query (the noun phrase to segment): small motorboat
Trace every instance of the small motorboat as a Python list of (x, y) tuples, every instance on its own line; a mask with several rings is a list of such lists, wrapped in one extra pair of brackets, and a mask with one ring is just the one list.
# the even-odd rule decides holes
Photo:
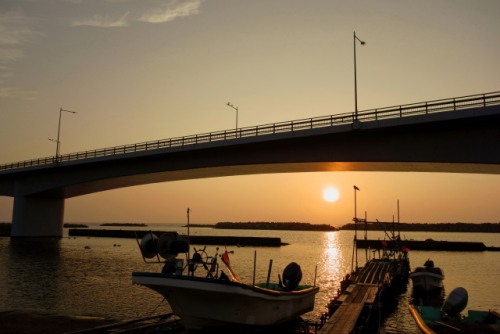
[(425, 334), (429, 334), (450, 333), (450, 329), (457, 333), (468, 333), (472, 334), (489, 333), (500, 333), (500, 314), (492, 310), (486, 311), (468, 310), (467, 317), (459, 313), (464, 310), (467, 305), (468, 299), (468, 292), (463, 288), (459, 287), (452, 291), (445, 301), (442, 308), (430, 306), (414, 305), (409, 305), (409, 310), (417, 325), (421, 332)]
[[(132, 282), (149, 288), (164, 296), (170, 305), (174, 314), (179, 316), (186, 330), (191, 332), (195, 330), (216, 330), (222, 327), (228, 328), (243, 326), (257, 327), (274, 325), (286, 322), (312, 310), (314, 306), (315, 296), (320, 288), (312, 285), (299, 285), (302, 275), (300, 266), (293, 262), (286, 267), (278, 283), (267, 282), (258, 284), (248, 284), (241, 281), (232, 270), (227, 250), (220, 257), (228, 272), (219, 269), (217, 252), (214, 256), (207, 256), (205, 249), (196, 250), (192, 257), (187, 256), (187, 265), (184, 267), (184, 260), (175, 258), (178, 254), (188, 252), (189, 248), (183, 236), (163, 235), (158, 238), (151, 233), (145, 236), (139, 246), (144, 258), (162, 257), (165, 263), (162, 273), (138, 272), (132, 273)], [(196, 268), (201, 268), (201, 272), (195, 274)]]
[(424, 292), (428, 292), (434, 290), (441, 290), (443, 286), (443, 281), (445, 277), (443, 270), (438, 267), (434, 267), (434, 262), (429, 259), (425, 262), (423, 267), (417, 267), (414, 271), (409, 274), (409, 278), (412, 280), (414, 289), (419, 290)]

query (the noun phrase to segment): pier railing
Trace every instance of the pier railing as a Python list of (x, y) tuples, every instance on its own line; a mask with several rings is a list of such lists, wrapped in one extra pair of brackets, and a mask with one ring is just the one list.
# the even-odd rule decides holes
[[(73, 153), (36, 159), (28, 160), (0, 165), (0, 171), (33, 166), (51, 164), (58, 162), (79, 160), (141, 151), (145, 151), (173, 147), (179, 147), (217, 141), (232, 140), (237, 138), (252, 137), (287, 132), (293, 132), (302, 130), (334, 126), (344, 124), (353, 123), (357, 119), (354, 112), (334, 115), (326, 116), (248, 127), (166, 139), (112, 147)], [(490, 93), (424, 102), (362, 111), (358, 112), (357, 120), (361, 122), (393, 118), (398, 118), (422, 114), (434, 113), (479, 107), (483, 107), (500, 104), (500, 91)]]

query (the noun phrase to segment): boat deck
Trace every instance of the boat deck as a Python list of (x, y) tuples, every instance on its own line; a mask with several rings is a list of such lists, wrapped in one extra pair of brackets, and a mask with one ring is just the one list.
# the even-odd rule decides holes
[(341, 303), (339, 307), (321, 329), (318, 334), (350, 334), (354, 329), (361, 313), (366, 304), (374, 304), (381, 286), (386, 280), (390, 280), (391, 276), (390, 272), (391, 266), (391, 261), (372, 260), (366, 264), (366, 266), (360, 269), (356, 281), (348, 286), (342, 294), (337, 298), (337, 302)]

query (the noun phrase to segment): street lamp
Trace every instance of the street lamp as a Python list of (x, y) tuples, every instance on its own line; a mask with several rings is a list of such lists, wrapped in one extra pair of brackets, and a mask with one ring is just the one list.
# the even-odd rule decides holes
[(358, 117), (357, 97), (357, 83), (356, 64), (356, 40), (358, 40), (359, 41), (361, 45), (365, 45), (366, 43), (358, 38), (354, 31), (354, 73), (355, 93), (355, 118), (357, 121)]
[(56, 142), (57, 145), (56, 150), (55, 162), (58, 162), (58, 160), (60, 153), (60, 135), (61, 119), (62, 111), (71, 113), (76, 114), (76, 112), (74, 111), (66, 110), (61, 107), (60, 110), (59, 120), (58, 127), (58, 133), (57, 140), (51, 139), (49, 137), (49, 140)]
[(236, 136), (237, 138), (238, 124), (238, 107), (234, 107), (231, 103), (230, 105), (230, 101), (229, 103), (228, 101), (227, 106), (229, 106), (235, 110), (236, 110)]

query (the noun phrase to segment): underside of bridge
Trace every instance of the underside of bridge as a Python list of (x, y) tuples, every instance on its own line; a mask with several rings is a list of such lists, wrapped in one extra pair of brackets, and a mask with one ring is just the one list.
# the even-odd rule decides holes
[(489, 112), (482, 116), (445, 118), (428, 120), (423, 115), (382, 121), (365, 122), (357, 125), (349, 124), (326, 128), (304, 130), (283, 134), (276, 134), (195, 145), (141, 152), (55, 164), (36, 168), (29, 168), (0, 174), (0, 195), (14, 196), (12, 237), (43, 236), (62, 236), (62, 226), (64, 211), (64, 199), (107, 190), (153, 183), (192, 179), (257, 174), (288, 173), (328, 171), (384, 171), (500, 174), (500, 107), (479, 108)]

